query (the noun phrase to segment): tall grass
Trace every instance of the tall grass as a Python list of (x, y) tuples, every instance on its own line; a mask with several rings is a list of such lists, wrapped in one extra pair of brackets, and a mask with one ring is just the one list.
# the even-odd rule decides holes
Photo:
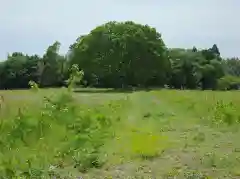
[[(62, 90), (62, 92), (51, 97), (43, 97), (43, 103), (38, 107), (29, 107), (27, 111), (19, 107), (16, 115), (9, 115), (10, 117), (5, 119), (1, 119), (0, 128), (0, 178), (8, 178), (21, 177), (26, 178), (57, 177), (62, 177), (62, 171), (73, 171), (70, 173), (83, 173), (92, 168), (99, 168), (109, 161), (118, 163), (123, 157), (125, 161), (138, 158), (146, 160), (159, 156), (166, 146), (166, 138), (160, 135), (159, 129), (154, 130), (152, 122), (147, 128), (148, 122), (138, 125), (138, 119), (134, 119), (133, 121), (121, 120), (128, 116), (117, 113), (124, 109), (124, 105), (131, 104), (128, 97), (121, 100), (112, 101), (103, 106), (94, 107), (90, 108), (79, 104), (79, 100), (74, 99), (72, 92), (68, 90)], [(39, 90), (34, 89), (37, 94)], [(2, 103), (8, 103), (6, 100)]]
[[(39, 90), (35, 84), (31, 82), (32, 92), (27, 91), (14, 93), (21, 95), (29, 95), (25, 106), (21, 100), (11, 101), (9, 90), (1, 100), (0, 123), (0, 178), (62, 178), (66, 176), (73, 178), (80, 175), (89, 176), (97, 171), (101, 172), (104, 176), (106, 171), (111, 175), (116, 172), (114, 166), (119, 167), (128, 163), (138, 165), (161, 166), (161, 177), (166, 170), (173, 171), (166, 175), (173, 176), (177, 173), (167, 166), (174, 165), (170, 163), (176, 161), (180, 167), (179, 172), (185, 173), (184, 178), (202, 178), (206, 175), (201, 166), (208, 170), (212, 167), (218, 168), (223, 166), (226, 171), (232, 166), (238, 166), (239, 161), (236, 157), (239, 151), (238, 130), (233, 134), (233, 128), (239, 128), (239, 104), (238, 93), (206, 92), (165, 90), (159, 91), (112, 94), (103, 93), (95, 94), (77, 94), (68, 89), (56, 90)], [(123, 172), (127, 175), (131, 175), (130, 169), (125, 167)], [(230, 154), (223, 161), (222, 156), (231, 149)], [(195, 171), (195, 167), (200, 167), (199, 172), (186, 172), (191, 169)], [(196, 155), (201, 163), (192, 160)], [(237, 173), (238, 167), (235, 167), (233, 172)], [(219, 127), (225, 130), (223, 134)], [(189, 168), (183, 168), (186, 163)], [(91, 100), (90, 104), (85, 100)], [(101, 167), (102, 170), (94, 170)], [(56, 93), (51, 95), (45, 93)], [(230, 142), (231, 146), (226, 146)]]
[[(23, 111), (21, 107), (18, 108), (18, 113), (10, 119), (5, 119), (3, 114), (0, 123), (0, 178), (12, 178), (16, 177), (31, 178), (40, 178), (44, 176), (53, 177), (59, 176), (57, 172), (58, 169), (70, 166), (82, 172), (86, 172), (89, 168), (98, 167), (104, 164), (105, 160), (100, 150), (104, 144), (105, 140), (113, 137), (111, 132), (112, 119), (97, 112), (97, 110), (82, 110), (72, 96), (72, 87), (76, 80), (75, 78), (83, 74), (78, 73), (78, 68), (73, 68), (72, 78), (69, 81), (69, 88), (53, 98), (44, 97), (42, 106), (31, 111)], [(1, 106), (0, 111), (2, 113), (6, 111), (8, 107), (3, 96), (0, 102)], [(32, 91), (37, 93), (39, 91), (38, 86), (35, 82), (31, 81), (29, 83)]]
[(104, 159), (101, 158), (100, 149), (106, 139), (112, 137), (110, 130), (112, 121), (111, 119), (101, 114), (98, 114), (95, 109), (94, 112), (81, 110), (72, 97), (71, 93), (65, 92), (65, 93), (58, 95), (53, 99), (45, 97), (43, 105), (39, 110), (24, 112), (19, 108), (18, 114), (11, 120), (7, 120), (1, 119), (0, 132), (0, 174), (1, 178), (12, 178), (17, 176), (26, 177), (38, 177), (46, 175), (55, 175), (53, 169), (57, 169), (66, 166), (73, 166), (83, 172), (92, 167), (99, 167), (104, 163)]

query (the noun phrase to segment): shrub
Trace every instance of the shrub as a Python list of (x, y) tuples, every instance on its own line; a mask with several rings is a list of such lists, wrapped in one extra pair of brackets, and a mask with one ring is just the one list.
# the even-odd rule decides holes
[(225, 76), (219, 79), (218, 82), (218, 89), (223, 90), (230, 90), (234, 89), (236, 90), (240, 88), (240, 78), (238, 77), (236, 77), (228, 75), (229, 76)]

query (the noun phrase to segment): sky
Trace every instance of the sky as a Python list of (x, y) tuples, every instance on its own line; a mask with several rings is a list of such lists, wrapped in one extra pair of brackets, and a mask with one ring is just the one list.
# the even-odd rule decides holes
[(167, 47), (172, 47), (191, 48), (195, 46), (198, 48), (209, 48), (215, 43), (217, 44), (223, 57), (240, 57), (240, 20), (238, 19), (240, 16), (240, 0), (100, 0), (19, 0), (0, 0), (0, 60), (6, 59), (7, 53), (11, 53), (16, 51), (30, 54), (37, 54), (42, 55), (48, 46), (57, 40), (62, 44), (59, 52), (66, 53), (70, 45), (81, 35), (88, 33), (97, 26), (113, 20), (118, 21), (122, 21), (131, 20), (138, 23), (147, 24), (155, 28), (160, 32)]

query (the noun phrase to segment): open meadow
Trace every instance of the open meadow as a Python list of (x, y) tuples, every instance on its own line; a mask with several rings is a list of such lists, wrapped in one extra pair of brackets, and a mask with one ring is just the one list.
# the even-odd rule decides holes
[(12, 178), (16, 177), (29, 178), (54, 178), (73, 178), (77, 176), (90, 179), (111, 178), (158, 178), (200, 179), (207, 178), (240, 178), (240, 91), (218, 92), (214, 91), (160, 90), (138, 91), (124, 91), (84, 89), (70, 93), (63, 89), (44, 89), (37, 92), (29, 90), (1, 91), (0, 107), (0, 178)]

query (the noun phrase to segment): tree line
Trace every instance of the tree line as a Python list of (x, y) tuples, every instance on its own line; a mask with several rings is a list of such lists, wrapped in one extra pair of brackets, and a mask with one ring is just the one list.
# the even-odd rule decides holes
[(236, 89), (240, 88), (240, 60), (236, 58), (223, 59), (216, 44), (209, 48), (201, 49), (194, 47), (190, 49), (176, 48), (167, 48), (160, 34), (156, 29), (149, 26), (135, 23), (131, 21), (121, 22), (112, 21), (95, 28), (88, 34), (80, 36), (69, 48), (68, 54), (60, 55), (59, 50), (61, 44), (57, 41), (48, 47), (43, 56), (35, 55), (29, 55), (19, 52), (15, 52), (9, 55), (5, 61), (0, 62), (0, 89), (20, 89), (29, 87), (29, 81), (35, 81), (41, 87), (57, 87), (66, 85), (66, 82), (70, 75), (70, 69), (73, 64), (77, 64), (84, 73), (83, 78), (80, 85), (92, 87), (117, 88), (140, 87), (165, 87), (179, 89), (219, 89), (223, 90)]

